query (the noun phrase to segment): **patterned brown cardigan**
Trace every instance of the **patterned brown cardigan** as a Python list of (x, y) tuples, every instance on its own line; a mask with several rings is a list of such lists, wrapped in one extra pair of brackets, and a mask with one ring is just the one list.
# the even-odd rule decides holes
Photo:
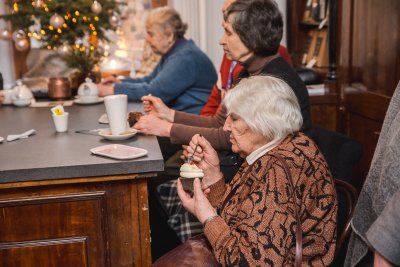
[[(219, 263), (225, 266), (293, 266), (295, 254), (295, 230), (296, 221), (293, 209), (293, 203), (287, 178), (281, 163), (272, 155), (279, 154), (285, 159), (290, 170), (295, 188), (296, 204), (299, 208), (301, 218), (303, 235), (303, 265), (314, 266), (326, 266), (330, 264), (334, 256), (336, 237), (337, 200), (333, 180), (325, 159), (311, 139), (301, 133), (297, 133), (288, 137), (279, 145), (261, 157), (254, 164), (249, 165), (245, 162), (233, 179), (231, 183), (227, 185), (221, 180), (211, 186), (211, 191), (209, 199), (220, 215), (208, 222), (205, 226), (204, 232), (211, 244), (215, 255)], [(221, 211), (222, 202), (235, 187), (237, 190)]]

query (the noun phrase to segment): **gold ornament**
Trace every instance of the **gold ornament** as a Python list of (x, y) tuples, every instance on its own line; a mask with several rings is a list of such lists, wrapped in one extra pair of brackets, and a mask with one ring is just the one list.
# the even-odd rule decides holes
[(102, 6), (99, 2), (95, 0), (91, 6), (91, 11), (96, 14), (99, 14), (102, 10)]
[(56, 13), (50, 18), (50, 25), (54, 27), (56, 29), (57, 29), (61, 28), (65, 21), (64, 21), (63, 17), (62, 17)]
[(41, 8), (43, 5), (43, 1), (41, 0), (35, 0), (33, 6), (37, 9)]
[(111, 17), (109, 18), (109, 22), (111, 26), (116, 27), (120, 26), (121, 22), (121, 18), (120, 17), (117, 13), (113, 13)]
[(10, 40), (11, 38), (11, 33), (8, 29), (4, 28), (5, 29), (1, 29), (0, 32), (0, 39), (3, 40)]
[(29, 47), (29, 41), (25, 38), (21, 39), (20, 39), (16, 41), (15, 42), (15, 46), (16, 50), (21, 52), (26, 51)]

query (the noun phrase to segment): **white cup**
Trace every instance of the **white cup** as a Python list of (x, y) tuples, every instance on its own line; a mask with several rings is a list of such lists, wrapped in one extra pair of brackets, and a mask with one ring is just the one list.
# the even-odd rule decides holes
[(58, 115), (52, 114), (53, 119), (55, 126), (57, 132), (66, 132), (68, 128), (68, 112), (66, 112), (62, 115)]
[(127, 95), (112, 95), (104, 97), (104, 101), (109, 122), (109, 124), (112, 135), (116, 136), (126, 132), (127, 128), (127, 104), (128, 100)]
[(8, 90), (4, 90), (3, 93), (4, 97), (3, 104), (12, 104), (12, 96), (14, 91), (11, 89), (6, 89)]

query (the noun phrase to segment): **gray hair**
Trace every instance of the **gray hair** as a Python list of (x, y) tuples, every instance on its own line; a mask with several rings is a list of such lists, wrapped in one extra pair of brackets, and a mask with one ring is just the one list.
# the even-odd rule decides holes
[(149, 14), (147, 21), (147, 25), (156, 25), (160, 26), (165, 33), (165, 30), (170, 29), (173, 33), (176, 38), (183, 38), (185, 34), (188, 27), (186, 23), (183, 23), (181, 18), (178, 12), (174, 9), (165, 5), (164, 7), (154, 8)]
[(249, 78), (243, 79), (236, 85), (234, 89), (230, 90), (224, 99), (223, 102), (227, 109), (228, 116), (233, 113), (241, 117), (251, 130), (262, 135), (272, 141), (278, 140), (284, 138), (290, 134), (300, 130), (303, 120), (299, 103), (295, 94), (289, 85), (281, 79), (270, 76), (253, 76)]

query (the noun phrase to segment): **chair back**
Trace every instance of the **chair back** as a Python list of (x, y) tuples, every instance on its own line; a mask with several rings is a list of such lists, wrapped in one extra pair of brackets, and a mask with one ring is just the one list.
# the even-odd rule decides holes
[(343, 180), (353, 185), (356, 183), (352, 180), (353, 168), (360, 160), (363, 152), (362, 145), (358, 141), (340, 133), (317, 127), (314, 127), (310, 135), (310, 136), (315, 142), (327, 161), (329, 167), (334, 178)]
[(343, 266), (348, 242), (351, 231), (351, 221), (358, 196), (356, 188), (352, 185), (356, 184), (352, 177), (353, 171), (353, 167), (360, 161), (362, 154), (362, 145), (357, 141), (340, 133), (317, 127), (314, 127), (310, 136), (316, 143), (320, 151), (326, 159), (329, 167), (334, 178), (338, 201), (337, 235), (337, 240), (334, 261), (331, 266)]
[(335, 185), (337, 194), (338, 202), (338, 208), (337, 231), (337, 241), (336, 245), (335, 258), (339, 255), (343, 248), (344, 244), (346, 244), (348, 239), (351, 232), (351, 221), (357, 201), (358, 195), (357, 190), (350, 184), (344, 181), (340, 180), (335, 180)]

